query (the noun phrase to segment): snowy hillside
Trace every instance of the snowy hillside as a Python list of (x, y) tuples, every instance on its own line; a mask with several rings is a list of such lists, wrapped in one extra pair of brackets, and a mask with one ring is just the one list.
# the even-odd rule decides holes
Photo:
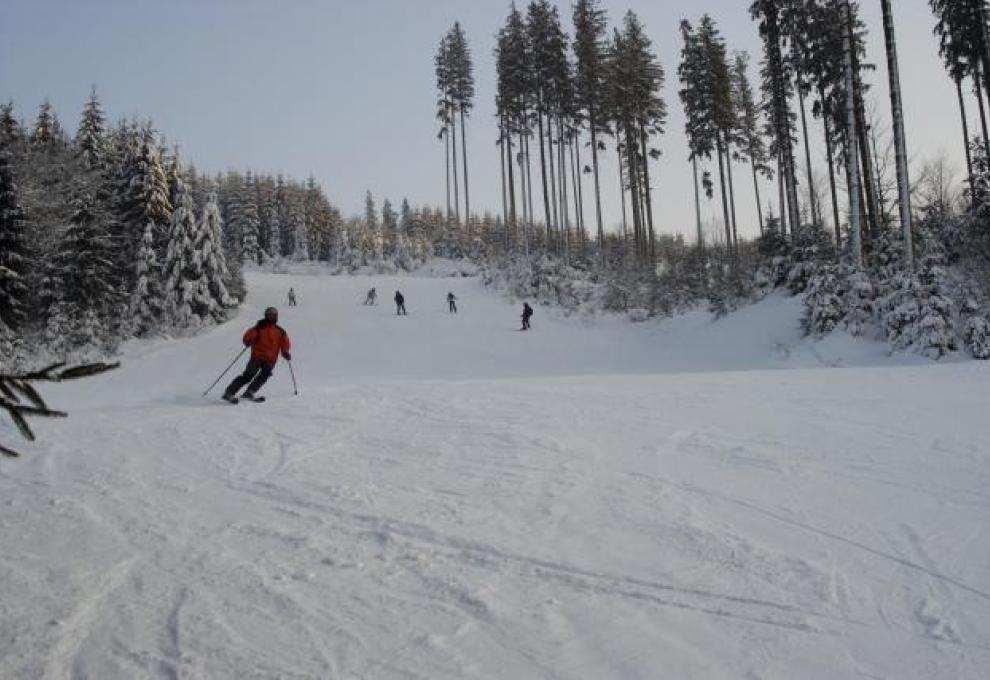
[[(129, 345), (118, 372), (46, 390), (52, 404), (71, 411), (69, 420), (39, 423), (39, 442), (0, 468), (0, 678), (629, 678), (890, 679), (985, 678), (990, 664), (990, 427), (986, 416), (990, 367), (974, 362), (933, 364), (908, 356), (889, 358), (883, 345), (799, 339), (797, 299), (776, 296), (717, 322), (700, 313), (660, 322), (584, 321), (537, 307), (532, 332), (518, 333), (520, 309), (468, 279), (283, 276), (252, 274), (248, 304), (237, 320), (193, 339)], [(229, 406), (217, 398), (199, 395), (240, 350), (240, 335), (268, 304), (278, 304), (292, 341), (299, 396), (283, 362), (265, 390), (268, 403)], [(396, 317), (390, 300), (396, 287), (405, 294), (409, 317)], [(295, 286), (301, 306), (282, 307), (288, 286)], [(360, 304), (371, 284), (379, 291), (379, 306)], [(459, 315), (446, 313), (446, 291), (458, 295)]]

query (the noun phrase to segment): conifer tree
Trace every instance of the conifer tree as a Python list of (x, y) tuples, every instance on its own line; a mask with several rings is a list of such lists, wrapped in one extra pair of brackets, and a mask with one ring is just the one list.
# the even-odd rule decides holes
[(254, 180), (252, 173), (248, 172), (241, 190), (237, 194), (237, 208), (235, 213), (242, 240), (241, 249), (242, 261), (262, 264), (262, 250), (260, 246), (260, 219)]
[(0, 106), (0, 150), (20, 140), (23, 136), (23, 132), (20, 124), (13, 113), (14, 105), (12, 101)]
[(155, 133), (149, 126), (140, 133), (140, 141), (126, 168), (124, 178), (125, 185), (122, 209), (124, 226), (127, 237), (135, 246), (130, 252), (135, 252), (137, 245), (149, 221), (155, 225), (155, 243), (156, 253), (164, 253), (168, 245), (168, 228), (172, 213), (172, 205), (169, 196), (169, 185)]
[(84, 109), (75, 141), (78, 152), (82, 158), (85, 165), (91, 169), (103, 168), (105, 152), (105, 118), (98, 100), (95, 87), (93, 87)]
[(750, 7), (751, 16), (759, 22), (759, 29), (764, 48), (763, 90), (768, 104), (768, 115), (773, 142), (770, 153), (779, 159), (780, 177), (783, 183), (787, 206), (787, 218), (792, 230), (800, 224), (793, 144), (793, 118), (789, 102), (793, 89), (793, 78), (790, 72), (790, 66), (784, 58), (782, 25), (783, 13), (787, 0), (754, 0)]
[(132, 324), (136, 335), (143, 336), (158, 328), (162, 320), (163, 308), (163, 298), (159, 276), (158, 262), (155, 254), (154, 243), (155, 224), (149, 221), (146, 225), (136, 257), (135, 284), (131, 299), (131, 308)]
[(48, 145), (58, 140), (60, 133), (60, 126), (57, 117), (53, 111), (49, 101), (46, 98), (41, 105), (31, 133), (30, 141), (34, 144), (40, 146)]
[(171, 218), (168, 247), (164, 267), (165, 291), (165, 309), (172, 324), (178, 327), (188, 327), (198, 325), (200, 316), (195, 306), (194, 284), (199, 280), (199, 266), (195, 243), (197, 235), (197, 227), (194, 206), (187, 190), (183, 189), (180, 193)]
[(72, 191), (72, 216), (59, 241), (49, 265), (48, 286), (54, 304), (50, 306), (46, 334), (51, 348), (64, 350), (74, 346), (90, 346), (95, 344), (106, 334), (102, 321), (115, 308), (118, 294), (112, 283), (115, 266), (113, 260), (106, 215), (101, 209), (94, 195), (82, 184), (77, 184)]
[(647, 147), (646, 138), (662, 134), (666, 120), (666, 106), (660, 93), (665, 81), (665, 72), (652, 50), (651, 43), (636, 15), (630, 11), (625, 15), (622, 31), (615, 29), (612, 44), (609, 80), (609, 110), (616, 126), (615, 131), (622, 141), (633, 215), (635, 254), (642, 265), (650, 262), (655, 254), (655, 236), (650, 224), (651, 206), (648, 172), (648, 160), (653, 154)]
[(905, 247), (905, 261), (908, 271), (913, 270), (912, 222), (908, 160), (904, 124), (904, 119), (894, 23), (890, 0), (881, 0), (885, 31), (885, 42), (887, 57), (891, 104), (895, 143), (895, 148), (897, 168), (900, 218)]
[(211, 191), (208, 195), (194, 238), (194, 264), (193, 273), (198, 275), (193, 284), (192, 294), (195, 307), (202, 319), (209, 317), (218, 321), (224, 318), (227, 309), (234, 304), (227, 288), (227, 281), (231, 278), (222, 244), (222, 222), (216, 193)]
[(460, 117), (461, 145), (463, 169), (465, 208), (465, 219), (470, 221), (470, 202), (465, 120), (473, 107), (475, 88), (471, 55), (465, 34), (459, 22), (455, 22), (449, 36), (448, 49), (446, 55), (450, 62), (450, 100)]
[(758, 176), (762, 174), (768, 178), (772, 177), (766, 146), (761, 133), (760, 112), (749, 80), (748, 71), (749, 54), (742, 52), (736, 53), (731, 75), (734, 104), (740, 157), (751, 166), (759, 228), (762, 235), (764, 228), (761, 199)]
[(27, 303), (28, 297), (27, 276), (29, 264), (26, 234), (25, 216), (18, 199), (18, 191), (13, 171), (6, 156), (0, 153), (0, 325), (16, 331), (27, 318)]
[(607, 31), (607, 17), (598, 0), (578, 0), (573, 10), (574, 38), (573, 47), (576, 59), (575, 80), (575, 94), (578, 108), (584, 112), (591, 138), (592, 158), (592, 171), (594, 178), (598, 245), (604, 263), (604, 234), (601, 203), (598, 153), (599, 149), (598, 134), (609, 134), (605, 112), (606, 85), (605, 81), (608, 50), (606, 39)]

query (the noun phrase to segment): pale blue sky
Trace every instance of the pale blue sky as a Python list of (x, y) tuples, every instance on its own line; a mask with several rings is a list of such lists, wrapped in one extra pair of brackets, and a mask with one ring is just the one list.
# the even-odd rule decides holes
[[(464, 25), (475, 58), (478, 99), (468, 133), (472, 205), (477, 211), (502, 209), (494, 122), (494, 37), (508, 10), (508, 2), (483, 0), (3, 0), (3, 21), (0, 25), (0, 100), (13, 99), (21, 117), (33, 117), (42, 98), (49, 97), (67, 128), (73, 131), (91, 84), (95, 84), (110, 118), (151, 117), (170, 140), (181, 144), (185, 157), (206, 171), (243, 168), (285, 173), (301, 179), (312, 173), (346, 214), (361, 213), (365, 189), (396, 204), (406, 195), (413, 204), (444, 203), (443, 149), (436, 139), (433, 57), (437, 43), (455, 19)], [(630, 8), (640, 16), (668, 73), (666, 96), (671, 114), (661, 160), (653, 169), (656, 217), (661, 231), (694, 234), (693, 195), (675, 74), (680, 50), (678, 21), (708, 12), (717, 19), (731, 49), (750, 50), (758, 69), (759, 43), (744, 0), (606, 0), (613, 25)], [(895, 4), (911, 154), (918, 162), (944, 151), (961, 167), (961, 136), (953, 86), (940, 67), (927, 0), (899, 0)], [(876, 64), (874, 96), (885, 118), (888, 110), (879, 0), (864, 0), (864, 10), (873, 32), (870, 58)], [(757, 231), (748, 167), (737, 167), (740, 229), (747, 234)], [(604, 166), (604, 207), (609, 225), (620, 221), (615, 165)], [(594, 218), (589, 184), (585, 192), (588, 224)], [(713, 219), (720, 209), (717, 200), (705, 208), (706, 219)], [(570, 4), (559, 4), (570, 30)]]

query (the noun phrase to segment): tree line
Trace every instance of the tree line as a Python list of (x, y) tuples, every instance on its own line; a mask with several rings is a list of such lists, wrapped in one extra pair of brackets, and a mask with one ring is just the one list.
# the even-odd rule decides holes
[[(879, 298), (905, 286), (920, 300), (914, 323), (951, 327), (952, 313), (938, 307), (934, 269), (980, 253), (974, 238), (953, 241), (944, 231), (955, 216), (965, 219), (970, 236), (985, 229), (979, 225), (985, 159), (990, 156), (986, 106), (990, 104), (990, 31), (985, 0), (930, 0), (939, 50), (958, 91), (967, 161), (964, 205), (917, 202), (926, 185), (941, 182), (926, 167), (920, 181), (911, 181), (892, 2), (879, 0), (890, 101), (882, 104), (871, 97), (871, 82), (881, 68), (869, 61), (862, 3), (851, 0), (750, 0), (748, 9), (761, 43), (758, 73), (752, 76), (752, 56), (730, 48), (711, 14), (680, 21), (681, 53), (677, 66), (678, 98), (684, 110), (696, 214), (693, 281), (704, 291), (731, 280), (736, 288), (773, 257), (793, 264), (798, 290), (813, 281), (816, 267), (842, 266), (837, 296), (848, 301), (865, 294), (851, 316), (882, 312)], [(571, 8), (569, 28), (550, 0), (532, 0), (524, 8), (513, 3), (497, 34), (495, 50), (497, 143), (499, 147), (504, 249), (524, 256), (547, 255), (570, 263), (638, 270), (655, 284), (659, 270), (670, 270), (670, 248), (658, 249), (653, 207), (656, 188), (650, 172), (667, 131), (666, 71), (637, 15), (629, 11), (611, 28), (601, 0), (577, 0)], [(450, 189), (452, 160), (458, 150), (449, 122), (460, 115), (462, 176), (467, 177), (467, 152), (463, 124), (474, 94), (470, 51), (459, 23), (443, 37), (435, 58)], [(622, 230), (610, 240), (619, 243), (621, 258), (613, 259), (602, 218), (601, 185), (617, 179), (622, 195)], [(749, 166), (760, 237), (755, 242), (740, 238), (738, 166)], [(717, 192), (724, 234), (707, 244), (701, 218), (701, 196), (715, 201)], [(982, 136), (969, 133), (962, 83), (970, 83), (979, 108)], [(820, 186), (810, 151), (816, 134), (824, 142), (827, 188)], [(602, 178), (599, 159), (611, 150), (619, 164), (618, 178)], [(452, 220), (461, 216), (455, 166)], [(593, 195), (590, 227), (585, 218), (585, 189)], [(892, 283), (892, 271), (905, 279)]]

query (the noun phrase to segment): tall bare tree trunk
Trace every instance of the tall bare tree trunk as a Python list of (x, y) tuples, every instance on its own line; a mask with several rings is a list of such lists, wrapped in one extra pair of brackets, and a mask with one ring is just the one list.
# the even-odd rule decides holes
[[(760, 192), (758, 178), (758, 174), (755, 163), (751, 161), (756, 206), (758, 215), (758, 224), (761, 237), (764, 233), (764, 221), (762, 209)], [(696, 195), (697, 193), (697, 185), (696, 187)]]
[(643, 259), (642, 244), (642, 238), (643, 220), (641, 212), (641, 202), (636, 154), (637, 145), (633, 137), (633, 132), (624, 125), (627, 157), (627, 165), (629, 172), (631, 203), (633, 215), (634, 237), (636, 248), (637, 261), (641, 264)]
[(732, 224), (732, 245), (734, 256), (738, 257), (737, 217), (734, 196), (734, 184), (732, 166), (732, 159), (731, 148), (727, 135), (723, 134), (726, 150), (726, 160), (729, 195)]
[(545, 217), (545, 228), (548, 247), (550, 242), (551, 232), (551, 215), (548, 188), (546, 157), (544, 142), (544, 136), (543, 115), (541, 109), (537, 108), (538, 132), (540, 140), (540, 156), (542, 187)]
[(580, 252), (583, 257), (585, 240), (584, 227), (582, 220), (580, 183), (575, 158), (575, 137), (572, 133), (568, 141), (568, 156), (570, 167), (573, 206), (575, 211), (575, 222), (576, 234), (580, 248)]
[[(974, 91), (978, 104), (978, 108), (981, 124), (983, 144), (988, 158), (990, 158), (990, 134), (988, 134), (987, 117), (983, 97), (982, 87), (978, 75), (974, 73), (973, 79), (974, 83)], [(977, 70), (980, 68), (977, 66)]]
[(570, 221), (568, 201), (568, 187), (565, 157), (565, 128), (562, 118), (558, 116), (558, 155), (560, 186), (561, 192), (560, 198), (561, 208), (561, 214), (563, 226), (563, 238), (562, 243), (564, 259), (565, 262), (569, 261), (570, 251)]
[(704, 247), (704, 242), (700, 206), (700, 196), (698, 174), (697, 158), (692, 153), (692, 163), (694, 183), (694, 190), (696, 214), (697, 244), (702, 250)]
[(598, 146), (596, 124), (596, 113), (592, 108), (589, 112), (589, 121), (592, 145), (592, 164), (594, 179), (597, 228), (597, 236), (601, 253), (601, 259), (603, 265), (605, 262), (605, 247), (601, 204), (600, 191), (599, 164), (598, 166)]
[(625, 188), (622, 152), (619, 142), (619, 131), (617, 128), (616, 133), (616, 147), (618, 163), (620, 191), (622, 223), (622, 255), (624, 263), (628, 228), (627, 223), (627, 216), (625, 196)]
[(825, 96), (823, 87), (820, 87), (819, 93), (823, 108), (822, 113), (829, 177), (830, 190), (833, 212), (833, 222), (837, 259), (840, 254), (842, 241), (841, 230), (841, 223), (835, 174), (834, 151), (832, 136), (829, 124), (830, 111), (825, 108)]
[(967, 174), (969, 186), (972, 190), (974, 178), (972, 155), (970, 147), (970, 139), (968, 123), (968, 119), (966, 111), (965, 100), (962, 88), (961, 79), (957, 79), (956, 82), (958, 101), (964, 138), (964, 145), (967, 168)]
[(450, 145), (450, 140), (448, 132), (448, 127), (445, 122), (443, 134), (445, 145), (446, 186), (446, 218), (449, 220), (452, 214), (451, 197)]
[(514, 177), (513, 168), (515, 161), (513, 154), (512, 143), (512, 134), (509, 130), (506, 135), (507, 149), (507, 162), (509, 177), (510, 219), (506, 225), (506, 250), (509, 251), (510, 247), (510, 241), (509, 234), (511, 230), (514, 230), (517, 220)]
[[(855, 47), (852, 22), (850, 17), (846, 30), (851, 45), (850, 56), (852, 67), (852, 86), (854, 109), (858, 133), (858, 146), (861, 159), (861, 184), (865, 191), (867, 220), (866, 227), (861, 234), (861, 248), (864, 240), (870, 243), (878, 232), (880, 216), (873, 173), (873, 164), (870, 153), (867, 135), (868, 128), (865, 110), (865, 103), (860, 73), (859, 56)], [(845, 6), (851, 18), (851, 6), (846, 0)]]
[(860, 135), (857, 129), (857, 121), (854, 88), (853, 48), (852, 37), (852, 15), (849, 0), (843, 1), (847, 24), (843, 42), (845, 70), (846, 100), (847, 148), (846, 152), (847, 166), (847, 181), (850, 206), (849, 218), (850, 226), (850, 245), (854, 266), (863, 267), (863, 259), (860, 220), (860, 176), (856, 149)]
[(506, 180), (505, 157), (505, 137), (504, 126), (500, 123), (499, 131), (500, 135), (499, 141), (500, 155), (502, 200), (503, 214), (503, 221), (508, 224), (508, 206)]
[(818, 208), (815, 192), (807, 120), (806, 115), (805, 96), (800, 87), (798, 87), (799, 103), (804, 145), (806, 165), (806, 174), (808, 186), (809, 202), (812, 223), (818, 223), (821, 219)]
[(572, 182), (575, 205), (575, 217), (581, 237), (582, 243), (582, 248), (587, 239), (586, 228), (584, 217), (583, 202), (583, 182), (580, 170), (580, 129), (576, 129), (573, 134), (570, 141), (570, 156), (572, 168)]
[(521, 229), (523, 233), (523, 240), (528, 243), (529, 241), (529, 225), (532, 219), (529, 213), (529, 188), (526, 184), (526, 135), (520, 131), (519, 136), (519, 152), (516, 156), (516, 162), (519, 163), (519, 200), (522, 204), (523, 216)]
[(652, 191), (649, 172), (649, 156), (647, 142), (647, 135), (645, 130), (641, 125), (640, 129), (643, 164), (644, 181), (645, 185), (644, 196), (646, 208), (648, 230), (649, 252), (652, 265), (656, 263), (656, 235), (654, 227), (652, 204)]
[(732, 225), (729, 210), (729, 205), (723, 154), (723, 146), (720, 132), (716, 134), (716, 144), (720, 177), (720, 186), (723, 210), (724, 224), (726, 243), (726, 247), (734, 263), (734, 256), (732, 234)]
[(529, 218), (527, 225), (527, 238), (531, 238), (532, 234), (535, 230), (535, 220), (533, 204), (532, 171), (532, 164), (530, 150), (530, 134), (527, 132), (525, 144), (526, 165), (527, 201), (527, 206)]
[(465, 117), (463, 105), (460, 107), (461, 139), (464, 180), (465, 208), (465, 221), (470, 224), (470, 209), (469, 196), (468, 173), (465, 125)]
[(786, 238), (788, 232), (788, 222), (790, 217), (786, 200), (785, 181), (785, 165), (782, 154), (778, 159), (778, 174), (780, 219), (781, 235)]
[(460, 210), (457, 161), (457, 146), (456, 123), (452, 117), (450, 121), (450, 126), (452, 142), (453, 164), (452, 162), (454, 186), (454, 207), (455, 221), (460, 224)]
[(548, 165), (550, 184), (550, 199), (552, 219), (552, 229), (548, 230), (548, 250), (555, 250), (560, 227), (559, 223), (556, 175), (554, 167), (556, 166), (553, 139), (553, 127), (552, 116), (548, 114), (547, 119), (547, 139), (549, 160)]
[(912, 217), (911, 210), (909, 173), (898, 61), (895, 31), (890, 0), (881, 0), (884, 19), (890, 93), (896, 152), (900, 216), (905, 247), (905, 257), (907, 269), (913, 271)]

